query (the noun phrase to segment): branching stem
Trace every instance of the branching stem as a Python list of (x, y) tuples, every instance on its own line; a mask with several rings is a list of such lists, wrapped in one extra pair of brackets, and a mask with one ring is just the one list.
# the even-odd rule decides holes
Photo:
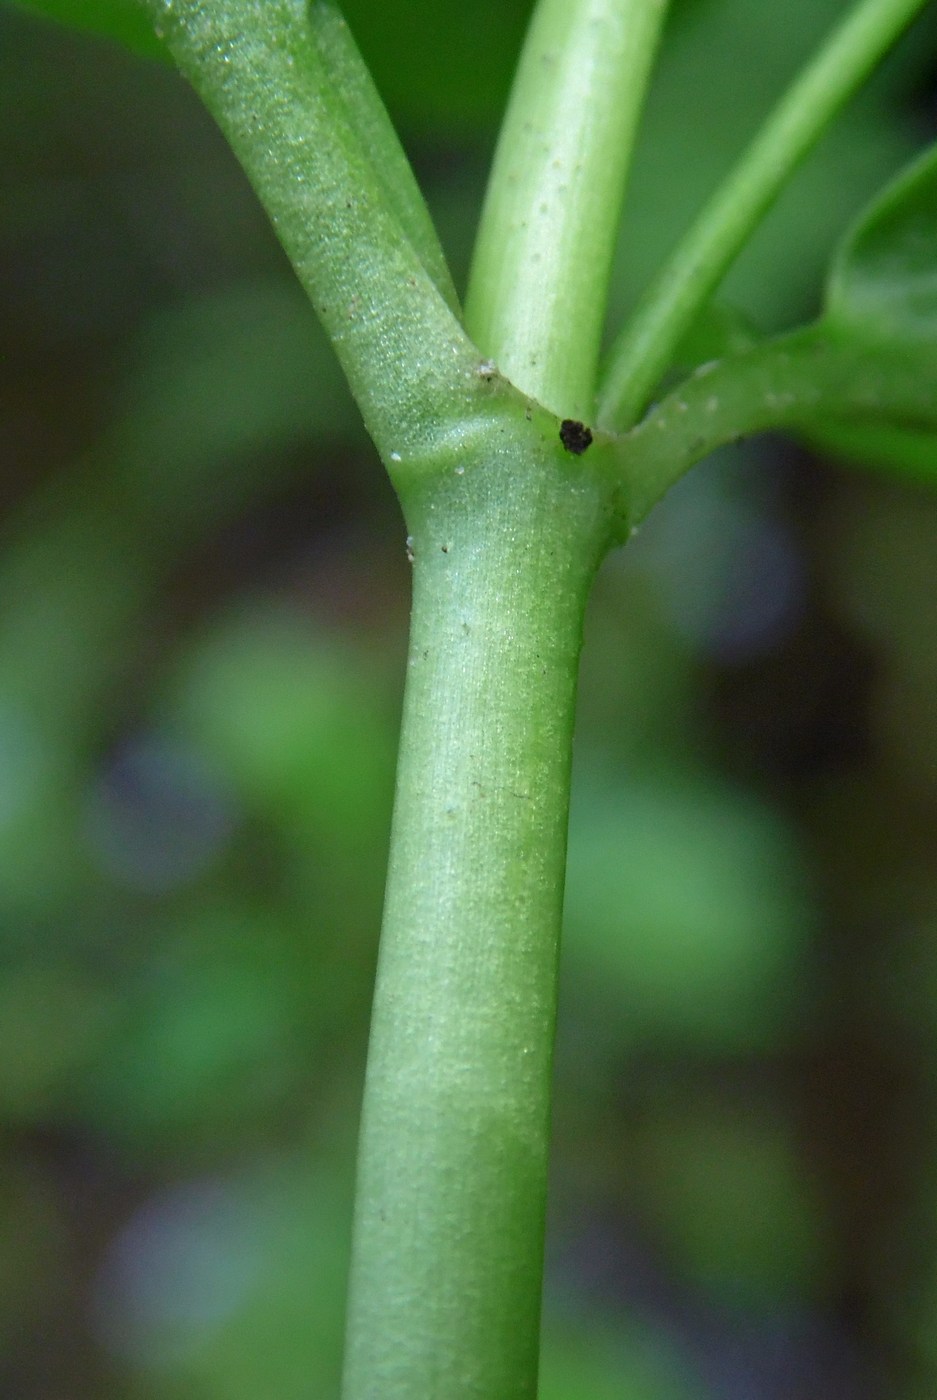
[(657, 275), (611, 351), (600, 388), (598, 422), (611, 431), (629, 427), (643, 410), (679, 342), (770, 205), (837, 112), (927, 0), (862, 0), (841, 24), (787, 92), (737, 164)]
[(764, 343), (745, 354), (705, 367), (673, 391), (617, 443), (621, 472), (628, 485), (627, 510), (618, 521), (622, 532), (642, 521), (651, 508), (690, 467), (720, 446), (771, 429), (810, 431), (836, 428), (837, 423), (903, 426), (913, 431), (934, 430), (933, 377), (921, 374), (921, 359), (915, 349), (871, 344), (840, 334), (824, 321)]

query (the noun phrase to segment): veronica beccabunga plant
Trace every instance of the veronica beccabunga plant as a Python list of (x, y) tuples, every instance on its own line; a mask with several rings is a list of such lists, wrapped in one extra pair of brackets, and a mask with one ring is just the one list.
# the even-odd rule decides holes
[[(667, 8), (666, 0), (539, 0), (532, 17), (488, 186), (463, 310), (411, 169), (338, 7), (320, 0), (139, 0), (139, 9), (218, 122), (252, 183), (338, 354), (366, 424), (401, 499), (413, 565), (412, 629), (384, 921), (361, 1132), (345, 1376), (346, 1400), (511, 1400), (536, 1394), (553, 1037), (577, 665), (586, 599), (598, 565), (692, 464), (728, 440), (777, 426), (819, 436), (861, 425), (937, 444), (937, 150), (927, 151), (889, 186), (845, 237), (830, 271), (818, 321), (771, 339), (751, 338), (681, 376), (673, 373), (677, 348), (708, 307), (725, 273), (803, 157), (925, 0), (862, 0), (847, 11), (672, 253), (600, 364), (611, 262), (630, 154)], [(96, 5), (74, 0), (86, 23)], [(101, 3), (101, 28), (115, 12)]]

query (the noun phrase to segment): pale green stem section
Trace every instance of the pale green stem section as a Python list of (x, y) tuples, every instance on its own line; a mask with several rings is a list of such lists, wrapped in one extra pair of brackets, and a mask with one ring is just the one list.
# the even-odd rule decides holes
[(387, 202), (429, 274), (453, 311), (459, 314), (458, 300), (447, 263), (431, 218), (407, 157), (345, 19), (331, 0), (313, 0), (309, 9), (309, 22), (331, 86), (342, 99), (346, 116), (382, 185)]
[(604, 428), (619, 429), (632, 425), (670, 362), (674, 350), (771, 203), (838, 111), (927, 0), (864, 0), (846, 18), (784, 96), (751, 145), (655, 278), (612, 350), (599, 391), (598, 421)]
[(310, 24), (306, 0), (146, 0), (158, 33), (215, 118), (245, 170), (336, 349), (368, 427), (385, 459), (427, 446), (445, 425), (471, 414), (486, 391), (476, 372), (479, 356), (424, 267), (386, 194), (386, 173), (379, 177), (348, 116), (347, 98), (332, 87)]
[(494, 430), (478, 451), (452, 459), (424, 491), (404, 490), (414, 564), (413, 618), (390, 866), (362, 1121), (344, 1400), (533, 1400), (536, 1389), (557, 959), (562, 903), (574, 699), (585, 597), (608, 530), (605, 505), (591, 473), (559, 449), (555, 421), (525, 426)]
[(477, 344), (522, 391), (561, 416), (590, 422), (608, 281), (626, 175), (648, 75), (667, 6), (666, 0), (540, 0), (529, 30), (499, 142), (481, 222), (466, 304), (466, 323)]

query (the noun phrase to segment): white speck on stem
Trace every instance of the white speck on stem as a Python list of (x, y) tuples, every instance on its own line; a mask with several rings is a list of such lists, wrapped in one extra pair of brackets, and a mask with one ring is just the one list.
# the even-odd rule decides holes
[(390, 460), (393, 462), (400, 462), (402, 459), (400, 453), (395, 451), (390, 453)]

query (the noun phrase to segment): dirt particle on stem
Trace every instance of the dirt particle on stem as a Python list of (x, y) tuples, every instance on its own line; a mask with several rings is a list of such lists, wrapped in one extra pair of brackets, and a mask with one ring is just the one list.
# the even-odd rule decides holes
[(566, 419), (561, 423), (560, 432), (560, 438), (566, 450), (575, 455), (582, 455), (592, 443), (593, 435), (590, 429), (577, 420)]

